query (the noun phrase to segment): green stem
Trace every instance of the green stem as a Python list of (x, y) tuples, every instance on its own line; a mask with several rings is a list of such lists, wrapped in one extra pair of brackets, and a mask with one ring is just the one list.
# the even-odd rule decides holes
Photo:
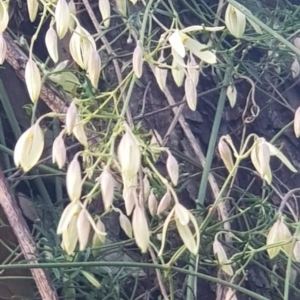
[[(3, 165), (5, 170), (7, 170), (7, 175), (10, 176), (11, 174), (11, 170), (10, 172), (11, 165), (10, 161), (9, 156), (7, 153), (3, 153), (2, 155), (3, 161)], [(0, 117), (0, 143), (5, 146), (6, 146), (6, 141), (4, 131), (2, 120)]]
[(152, 6), (154, 0), (151, 0), (147, 2), (147, 6), (146, 6), (144, 14), (143, 21), (140, 32), (140, 37), (141, 45), (143, 45), (145, 32), (146, 30), (147, 22), (150, 11), (150, 9)]
[(294, 121), (294, 120), (290, 122), (283, 127), (270, 141), (271, 144), (274, 144), (279, 137), (283, 134), (283, 132), (293, 125)]
[(17, 120), (9, 98), (6, 92), (5, 86), (4, 85), (2, 79), (0, 79), (0, 93), (1, 97), (0, 97), (3, 108), (5, 112), (6, 117), (9, 122), (15, 138), (18, 139), (22, 132), (21, 131)]
[(37, 109), (38, 101), (36, 101), (33, 105), (33, 107), (31, 119), (31, 125), (34, 125), (35, 122), (35, 118)]
[(224, 86), (222, 89), (219, 97), (217, 109), (211, 134), (208, 148), (205, 161), (205, 164), (198, 193), (198, 197), (196, 201), (196, 208), (199, 209), (203, 207), (205, 198), (209, 174), (215, 149), (219, 129), (222, 117), (226, 98), (226, 93), (227, 87), (229, 83), (231, 71), (233, 66), (231, 62), (226, 71), (224, 78)]
[(20, 264), (0, 265), (0, 270), (17, 269), (25, 269), (48, 268), (72, 268), (95, 267), (103, 267), (136, 268), (159, 269), (165, 271), (171, 271), (180, 273), (188, 275), (189, 274), (195, 276), (204, 280), (224, 285), (235, 290), (253, 298), (259, 300), (269, 300), (269, 299), (251, 291), (247, 290), (247, 289), (218, 278), (197, 272), (193, 272), (188, 270), (176, 267), (167, 267), (162, 265), (150, 263), (126, 262), (119, 262), (96, 261), (92, 262), (78, 262), (56, 263), (51, 263), (29, 264)]
[[(63, 175), (64, 173), (60, 171), (50, 167), (40, 164), (41, 165), (36, 165), (35, 168), (36, 168), (40, 171), (45, 174), (59, 175)], [(14, 152), (10, 149), (0, 144), (0, 152), (2, 152), (6, 153), (11, 156), (13, 156)], [(84, 186), (89, 188), (93, 188), (94, 184), (90, 182), (86, 182), (85, 181)]]
[(129, 103), (130, 99), (131, 99), (132, 93), (136, 80), (136, 76), (132, 76), (130, 84), (126, 94), (126, 97), (124, 102), (122, 112), (121, 110), (120, 118), (123, 119), (126, 113)]

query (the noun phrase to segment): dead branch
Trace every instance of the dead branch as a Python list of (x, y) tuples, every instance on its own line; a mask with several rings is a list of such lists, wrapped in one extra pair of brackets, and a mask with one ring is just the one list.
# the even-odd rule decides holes
[[(0, 170), (0, 203), (14, 232), (14, 233), (17, 238), (23, 254), (28, 264), (36, 264), (38, 263), (36, 255), (37, 251), (34, 241), (31, 235), (28, 227), (13, 196), (10, 193), (8, 184), (1, 169)], [(31, 272), (36, 284), (40, 294), (43, 300), (59, 300), (58, 296), (56, 292), (52, 286), (50, 281), (43, 269), (31, 269)]]

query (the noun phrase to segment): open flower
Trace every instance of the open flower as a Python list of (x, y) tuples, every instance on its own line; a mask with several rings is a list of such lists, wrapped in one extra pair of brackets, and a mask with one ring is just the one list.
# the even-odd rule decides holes
[(276, 222), (274, 223), (269, 232), (267, 236), (266, 246), (268, 246), (268, 247), (267, 251), (270, 258), (271, 259), (278, 255), (280, 251), (280, 250), (284, 250), (288, 255), (291, 255), (293, 250), (292, 247), (292, 243), (291, 241), (292, 235), (290, 231), (284, 222), (283, 216), (280, 216)]
[(16, 144), (14, 151), (14, 160), (16, 167), (20, 166), (26, 173), (35, 166), (39, 160), (42, 154), (44, 147), (44, 136), (43, 131), (38, 122), (28, 129), (21, 135)]
[(297, 171), (284, 154), (278, 149), (273, 145), (268, 142), (263, 138), (257, 138), (255, 142), (254, 146), (251, 152), (251, 159), (254, 166), (256, 170), (263, 179), (269, 184), (271, 183), (272, 179), (272, 175), (270, 167), (270, 157), (275, 156), (280, 159), (283, 164), (293, 172), (297, 174)]
[(261, 138), (257, 140), (255, 145), (252, 151), (251, 152), (251, 159), (254, 166), (257, 171), (261, 177), (262, 178), (269, 184), (271, 184), (272, 178), (272, 174), (270, 166), (270, 153), (269, 148), (267, 144), (263, 138)]
[(201, 43), (187, 35), (186, 33), (189, 33), (193, 31), (218, 31), (224, 29), (224, 27), (206, 27), (202, 26), (191, 26), (181, 30), (176, 29), (173, 34), (169, 38), (169, 42), (172, 48), (172, 51), (174, 51), (182, 58), (184, 58), (186, 54), (186, 50), (189, 50), (192, 54), (196, 56), (201, 60), (209, 64), (214, 64), (217, 62), (215, 52), (214, 50), (210, 50), (207, 45)]

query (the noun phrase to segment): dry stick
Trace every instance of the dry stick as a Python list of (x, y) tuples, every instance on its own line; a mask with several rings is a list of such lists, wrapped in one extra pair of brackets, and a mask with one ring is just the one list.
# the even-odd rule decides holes
[[(19, 209), (15, 199), (10, 195), (8, 184), (1, 169), (0, 170), (0, 202), (6, 216), (17, 238), (23, 254), (28, 264), (37, 264), (38, 262), (36, 255), (37, 251), (34, 240), (31, 235), (27, 225)], [(36, 284), (40, 294), (43, 300), (57, 300), (59, 299), (56, 292), (52, 286), (50, 281), (43, 269), (31, 269), (31, 272)]]
[[(155, 269), (156, 274), (157, 278), (161, 293), (162, 293), (164, 300), (168, 300), (169, 299), (165, 286), (164, 286), (162, 277), (161, 272), (157, 269)], [(149, 250), (149, 252), (152, 260), (154, 264), (158, 264), (158, 262), (155, 253), (150, 245)]]
[[(165, 146), (170, 136), (170, 135), (174, 129), (177, 123), (179, 118), (181, 115), (184, 108), (186, 104), (186, 102), (177, 107), (179, 108), (177, 110), (177, 111), (167, 131), (167, 132), (164, 137), (162, 144), (162, 146)], [(184, 99), (185, 101), (185, 96)]]

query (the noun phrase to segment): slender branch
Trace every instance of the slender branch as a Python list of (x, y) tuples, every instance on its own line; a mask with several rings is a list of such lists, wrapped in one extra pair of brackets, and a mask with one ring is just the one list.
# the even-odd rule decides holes
[[(15, 199), (12, 196), (9, 191), (8, 184), (1, 169), (0, 171), (0, 202), (6, 216), (17, 238), (23, 254), (28, 264), (37, 264), (37, 250), (33, 239), (31, 235), (27, 225), (19, 209)], [(45, 272), (42, 268), (31, 269), (32, 275), (35, 281), (40, 294), (43, 300), (59, 300), (58, 296)]]

